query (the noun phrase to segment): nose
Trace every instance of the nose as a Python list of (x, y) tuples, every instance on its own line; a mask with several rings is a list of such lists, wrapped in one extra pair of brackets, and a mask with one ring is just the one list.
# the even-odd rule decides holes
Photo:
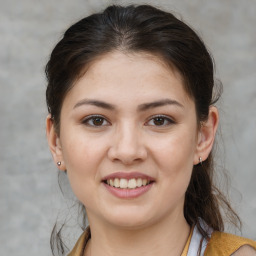
[(121, 162), (126, 165), (131, 165), (138, 162), (144, 161), (147, 157), (147, 151), (142, 138), (141, 133), (138, 128), (127, 125), (123, 125), (125, 126), (121, 127), (115, 131), (115, 134), (108, 152), (108, 156), (111, 161), (117, 161)]

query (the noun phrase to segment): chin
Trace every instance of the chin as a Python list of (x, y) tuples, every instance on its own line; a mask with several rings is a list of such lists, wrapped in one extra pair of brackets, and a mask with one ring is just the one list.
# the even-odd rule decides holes
[(144, 228), (150, 225), (149, 223), (145, 222), (145, 220), (115, 220), (115, 222), (111, 222), (111, 225), (116, 227), (116, 228), (128, 230), (136, 230)]
[(145, 227), (149, 225), (152, 225), (152, 216), (149, 216), (149, 214), (143, 211), (140, 212), (138, 209), (133, 211), (130, 209), (123, 209), (125, 210), (121, 210), (115, 211), (114, 215), (113, 212), (108, 214), (105, 212), (105, 217), (106, 221), (112, 225), (120, 228), (129, 229), (137, 229)]

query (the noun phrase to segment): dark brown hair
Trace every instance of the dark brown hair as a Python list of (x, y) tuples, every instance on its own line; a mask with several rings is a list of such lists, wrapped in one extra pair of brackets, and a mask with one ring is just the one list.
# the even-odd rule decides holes
[[(61, 107), (66, 95), (79, 77), (83, 74), (90, 63), (98, 57), (113, 51), (132, 52), (146, 52), (157, 56), (179, 71), (184, 80), (184, 87), (187, 93), (195, 101), (198, 125), (208, 119), (209, 107), (217, 101), (219, 95), (214, 95), (214, 61), (199, 36), (187, 25), (172, 14), (147, 5), (121, 7), (113, 5), (107, 8), (101, 13), (94, 14), (81, 20), (70, 27), (65, 33), (63, 37), (53, 50), (46, 68), (48, 83), (46, 94), (47, 106), (55, 125), (56, 131), (59, 132)], [(240, 221), (238, 217), (223, 194), (213, 185), (213, 166), (212, 153), (202, 164), (194, 166), (190, 183), (185, 196), (184, 214), (189, 225), (196, 225), (200, 217), (210, 226), (216, 230), (222, 231), (225, 227), (219, 206), (225, 207), (229, 213), (231, 222), (236, 223)], [(207, 238), (207, 233), (200, 229), (203, 236)]]

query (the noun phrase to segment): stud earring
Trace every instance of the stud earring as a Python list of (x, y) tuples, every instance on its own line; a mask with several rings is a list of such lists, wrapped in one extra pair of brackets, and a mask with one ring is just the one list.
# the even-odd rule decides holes
[(200, 155), (199, 160), (199, 161), (202, 166), (202, 159)]
[(58, 161), (57, 164), (59, 166), (61, 166), (61, 161)]

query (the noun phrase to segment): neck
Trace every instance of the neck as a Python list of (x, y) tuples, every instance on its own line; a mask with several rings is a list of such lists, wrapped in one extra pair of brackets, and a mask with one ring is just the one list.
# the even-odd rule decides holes
[(181, 255), (184, 248), (190, 232), (190, 228), (184, 217), (179, 217), (182, 215), (177, 215), (176, 218), (168, 219), (164, 219), (153, 225), (146, 227), (131, 229), (116, 227), (112, 225), (100, 225), (96, 222), (92, 225), (90, 225), (91, 231), (91, 239), (87, 246), (85, 256), (126, 256), (130, 255), (137, 256), (145, 255), (150, 256), (156, 255), (167, 256), (176, 256)]

